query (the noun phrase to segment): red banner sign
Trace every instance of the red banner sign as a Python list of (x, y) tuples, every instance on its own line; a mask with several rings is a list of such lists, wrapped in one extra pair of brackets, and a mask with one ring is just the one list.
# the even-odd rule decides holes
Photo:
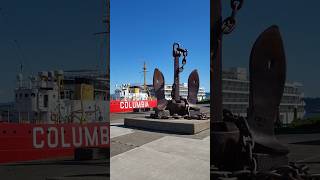
[(110, 147), (110, 128), (109, 123), (98, 123), (76, 124), (43, 124), (45, 125), (27, 124), (0, 123), (0, 163), (4, 163), (52, 158), (67, 156), (72, 156), (76, 147)]
[(110, 112), (133, 112), (135, 108), (136, 109), (142, 109), (149, 108), (151, 109), (156, 107), (157, 105), (157, 100), (145, 100), (133, 101), (115, 100), (111, 100), (110, 105)]

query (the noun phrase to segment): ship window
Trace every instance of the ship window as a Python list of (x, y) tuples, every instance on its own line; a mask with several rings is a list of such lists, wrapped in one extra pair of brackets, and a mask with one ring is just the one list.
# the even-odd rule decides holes
[(25, 94), (25, 97), (28, 98), (29, 94)]
[(35, 93), (31, 93), (31, 97), (35, 97)]
[(60, 95), (61, 99), (64, 99), (65, 97), (65, 93), (63, 92), (62, 91)]
[(22, 93), (20, 93), (19, 96), (19, 98), (22, 98)]
[(15, 97), (18, 98), (18, 94), (15, 94)]

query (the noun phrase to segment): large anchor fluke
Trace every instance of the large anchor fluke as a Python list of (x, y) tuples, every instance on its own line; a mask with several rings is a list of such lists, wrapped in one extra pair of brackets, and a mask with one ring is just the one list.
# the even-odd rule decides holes
[(166, 108), (167, 104), (167, 100), (165, 98), (165, 93), (164, 88), (165, 84), (164, 77), (162, 73), (159, 69), (156, 68), (154, 71), (153, 80), (153, 85), (155, 93), (155, 95), (157, 99), (157, 108), (160, 110), (164, 110)]
[(189, 76), (188, 81), (188, 95), (187, 99), (189, 103), (194, 104), (196, 104), (197, 100), (197, 97), (199, 89), (199, 76), (197, 70), (193, 70)]
[(278, 111), (284, 88), (286, 72), (286, 59), (282, 39), (279, 30), (277, 26), (271, 26), (262, 33), (260, 35), (255, 42), (252, 49), (250, 57), (250, 93), (249, 100), (248, 123), (252, 132), (253, 139), (256, 143), (255, 150), (272, 154), (286, 154), (289, 152), (287, 148), (277, 141), (274, 134), (274, 123), (278, 116)]

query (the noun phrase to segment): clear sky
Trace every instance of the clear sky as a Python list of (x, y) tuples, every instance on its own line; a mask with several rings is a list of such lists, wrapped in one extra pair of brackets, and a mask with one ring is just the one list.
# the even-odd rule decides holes
[[(102, 18), (103, 0), (92, 1), (76, 0), (57, 0), (53, 1), (33, 0), (26, 1), (18, 0), (1, 0), (0, 5), (0, 83), (0, 102), (13, 100), (13, 90), (15, 86), (15, 79), (19, 69), (19, 65), (22, 61), (25, 74), (43, 70), (93, 68), (102, 64), (99, 60), (99, 38), (92, 34), (103, 30)], [(150, 0), (111, 0), (111, 87), (113, 91), (115, 84), (128, 83), (143, 83), (142, 68), (145, 60), (149, 70), (147, 78), (148, 83), (152, 83), (152, 76), (155, 66), (163, 71), (167, 83), (172, 83), (173, 75), (173, 63), (171, 53), (173, 42), (177, 41), (190, 51), (185, 71), (182, 74), (182, 82), (186, 82), (189, 74), (195, 67), (199, 70), (201, 84), (209, 92), (209, 0), (196, 1), (192, 0), (164, 0), (160, 1)], [(232, 67), (237, 66), (248, 67), (249, 57), (251, 46), (261, 31), (273, 24), (277, 24), (280, 28), (284, 41), (287, 59), (287, 80), (304, 83), (305, 96), (319, 96), (320, 87), (319, 72), (320, 63), (318, 59), (319, 54), (320, 28), (318, 21), (318, 7), (320, 7), (320, 1), (308, 1), (304, 2), (296, 0), (286, 1), (247, 1), (237, 16), (238, 25), (233, 33), (224, 37), (223, 51), (224, 67)], [(230, 14), (229, 1), (223, 1), (223, 13), (224, 17)], [(21, 49), (13, 41), (18, 40)]]
[[(18, 73), (20, 64), (22, 61), (25, 74), (28, 78), (29, 73), (36, 73), (43, 70), (50, 70), (61, 69), (65, 70), (76, 69), (85, 69), (98, 67), (104, 67), (105, 62), (101, 62), (99, 57), (100, 49), (100, 38), (92, 34), (103, 31), (104, 24), (102, 22), (103, 12), (106, 8), (103, 4), (103, 0), (92, 1), (80, 0), (56, 0), (52, 1), (42, 0), (30, 0), (26, 1), (20, 0), (1, 0), (0, 3), (0, 67), (0, 102), (13, 101), (13, 92), (15, 85), (16, 74)], [(18, 44), (14, 43), (16, 39)]]
[(200, 86), (204, 87), (206, 91), (209, 91), (210, 83), (210, 59), (210, 13), (209, 0), (203, 0), (199, 1), (191, 0), (164, 0), (160, 1), (150, 0), (111, 0), (111, 16), (111, 31), (110, 35), (111, 51), (110, 57), (111, 61), (111, 70), (110, 74), (111, 88), (113, 94), (116, 84), (131, 83), (143, 83), (143, 74), (141, 73), (144, 61), (146, 61), (148, 70), (147, 77), (147, 83), (152, 84), (153, 72), (156, 67), (162, 71), (165, 77), (166, 84), (172, 84), (173, 80), (173, 68), (172, 45), (175, 41), (181, 43), (183, 47), (188, 49), (189, 52), (184, 72), (182, 72), (180, 82), (186, 82), (189, 75), (193, 69), (198, 69), (200, 78)]
[[(304, 84), (305, 96), (318, 97), (320, 96), (320, 73), (319, 69), (320, 67), (319, 54), (320, 50), (319, 46), (320, 36), (319, 13), (320, 1), (315, 0), (311, 1), (292, 0), (288, 1), (271, 0), (267, 1), (245, 0), (243, 7), (238, 13), (237, 20), (238, 21), (236, 29), (232, 34), (224, 36), (223, 53), (223, 59), (224, 67), (230, 67), (239, 66), (248, 68), (249, 58), (252, 45), (258, 36), (263, 30), (272, 25), (275, 24), (279, 26), (283, 39), (286, 53), (287, 63), (287, 80), (300, 82)], [(231, 13), (229, 0), (228, 1), (223, 2), (223, 16), (225, 17)]]

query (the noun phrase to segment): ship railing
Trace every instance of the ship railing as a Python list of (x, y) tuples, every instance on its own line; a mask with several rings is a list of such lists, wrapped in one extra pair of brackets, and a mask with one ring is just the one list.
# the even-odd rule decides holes
[(30, 112), (24, 112), (12, 111), (9, 110), (2, 112), (1, 117), (2, 115), (2, 122), (15, 123), (30, 123), (34, 121), (31, 117)]
[(87, 114), (91, 115), (95, 117), (93, 121), (99, 122), (104, 120), (102, 119), (104, 119), (101, 114), (102, 112), (98, 109), (93, 109), (95, 110), (84, 111), (80, 110), (72, 112), (71, 113), (70, 115), (63, 116), (59, 116), (59, 114), (54, 112), (50, 113), (49, 112), (49, 117), (40, 117), (40, 114), (37, 114), (33, 112), (10, 111), (9, 110), (5, 111), (2, 111), (0, 115), (1, 119), (0, 120), (1, 123), (9, 123), (30, 124), (48, 124), (46, 123), (54, 124), (75, 123), (86, 123), (87, 121)]
[(122, 101), (120, 100), (127, 101), (136, 101), (151, 100), (157, 100), (157, 98), (155, 97), (148, 97), (147, 99), (139, 98), (111, 98), (111, 100), (120, 101), (118, 100)]

